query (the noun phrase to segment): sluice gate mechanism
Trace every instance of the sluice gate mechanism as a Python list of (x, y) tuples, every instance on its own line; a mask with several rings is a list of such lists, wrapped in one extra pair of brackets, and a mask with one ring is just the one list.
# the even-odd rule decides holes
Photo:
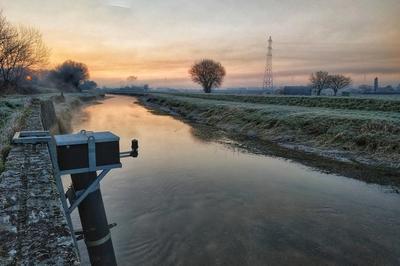
[[(68, 224), (71, 230), (73, 239), (78, 251), (77, 241), (83, 239), (87, 247), (90, 260), (92, 264), (99, 265), (116, 265), (116, 260), (112, 243), (110, 229), (117, 224), (108, 224), (100, 189), (100, 182), (111, 169), (123, 167), (120, 161), (121, 158), (138, 156), (138, 141), (134, 139), (131, 144), (131, 151), (120, 152), (119, 145), (119, 137), (110, 132), (94, 132), (82, 130), (81, 132), (74, 134), (57, 135), (53, 136), (47, 131), (23, 131), (15, 133), (13, 139), (13, 143), (18, 144), (30, 144), (34, 145), (43, 144), (47, 144), (52, 163), (53, 172), (63, 208), (67, 219)], [(71, 213), (78, 208), (82, 229), (74, 231), (71, 217)], [(71, 175), (71, 185), (65, 192), (63, 182), (61, 177), (65, 175)]]

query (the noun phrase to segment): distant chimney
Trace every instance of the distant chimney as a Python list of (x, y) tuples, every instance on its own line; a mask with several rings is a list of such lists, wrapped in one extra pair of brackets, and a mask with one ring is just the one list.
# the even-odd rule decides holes
[(376, 93), (379, 87), (378, 78), (377, 76), (374, 80), (374, 90)]

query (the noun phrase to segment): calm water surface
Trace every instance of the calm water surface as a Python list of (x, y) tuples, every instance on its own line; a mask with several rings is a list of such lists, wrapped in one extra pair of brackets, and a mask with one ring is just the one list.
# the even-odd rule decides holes
[(103, 179), (101, 187), (109, 222), (115, 222), (119, 225), (112, 229), (112, 237), (117, 258), (120, 265), (281, 265), (287, 264), (316, 265), (326, 264), (400, 265), (400, 196), (381, 186), (366, 184), (360, 181), (339, 176), (324, 174), (297, 163), (278, 158), (251, 154), (235, 150), (219, 143), (200, 140), (193, 135), (191, 126), (168, 116), (155, 115), (136, 103), (134, 98), (118, 96), (104, 100), (102, 104), (86, 107), (82, 116), (76, 117), (73, 123), (74, 130), (110, 130), (121, 137), (122, 150), (129, 150), (131, 138), (139, 139), (140, 148), (139, 159), (123, 158), (123, 168), (114, 170)]

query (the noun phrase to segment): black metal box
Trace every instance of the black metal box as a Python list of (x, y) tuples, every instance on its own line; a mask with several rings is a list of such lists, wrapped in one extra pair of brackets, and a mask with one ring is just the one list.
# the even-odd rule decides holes
[[(55, 139), (57, 150), (57, 160), (60, 171), (68, 171), (93, 167), (89, 170), (92, 170), (94, 166), (98, 170), (100, 169), (115, 168), (120, 165), (119, 142), (119, 137), (110, 132), (82, 132), (77, 134), (55, 135)], [(90, 152), (94, 152), (94, 154), (90, 156)]]

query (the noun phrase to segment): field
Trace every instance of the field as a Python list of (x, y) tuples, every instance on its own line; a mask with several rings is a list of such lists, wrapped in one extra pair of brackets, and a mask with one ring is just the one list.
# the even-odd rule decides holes
[(306, 107), (317, 107), (341, 109), (360, 110), (383, 111), (395, 111), (400, 112), (400, 97), (397, 95), (366, 95), (354, 97), (334, 97), (300, 96), (288, 96), (270, 95), (266, 96), (248, 95), (218, 94), (200, 94), (196, 93), (190, 94), (181, 94), (177, 93), (172, 95), (178, 96), (226, 101), (234, 101), (250, 103), (270, 104), (277, 105), (303, 106)]
[(283, 146), (316, 153), (325, 156), (355, 163), (372, 165), (376, 167), (399, 169), (400, 149), (400, 100), (352, 98), (346, 97), (302, 97), (268, 96), (211, 95), (197, 94), (152, 94), (145, 98), (146, 103), (162, 107), (177, 113), (189, 120), (206, 124), (231, 132), (253, 138), (275, 142)]

